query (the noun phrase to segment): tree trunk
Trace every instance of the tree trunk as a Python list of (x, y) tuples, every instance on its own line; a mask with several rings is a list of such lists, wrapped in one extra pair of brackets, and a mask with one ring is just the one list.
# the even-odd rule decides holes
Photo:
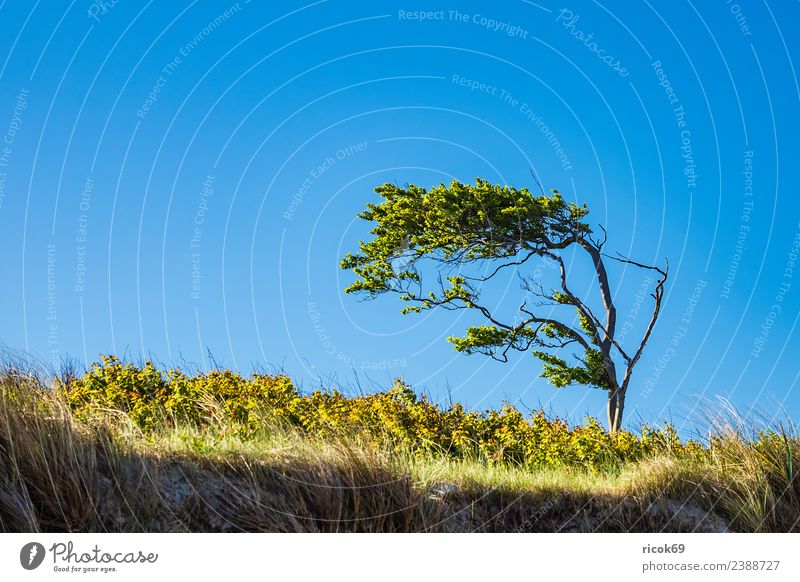
[(625, 390), (617, 388), (619, 389), (609, 391), (607, 412), (608, 418), (608, 424), (609, 432), (613, 433), (617, 432), (621, 429), (624, 409), (625, 397)]

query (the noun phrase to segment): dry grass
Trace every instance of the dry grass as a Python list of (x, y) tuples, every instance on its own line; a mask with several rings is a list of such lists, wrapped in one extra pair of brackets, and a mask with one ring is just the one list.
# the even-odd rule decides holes
[(600, 473), (569, 467), (536, 471), (474, 459), (459, 460), (427, 456), (340, 441), (319, 441), (276, 426), (244, 441), (219, 430), (170, 429), (143, 435), (124, 416), (110, 410), (101, 423), (78, 423), (61, 400), (34, 374), (10, 370), (0, 380), (0, 531), (145, 531), (394, 532), (491, 531), (800, 531), (800, 482), (795, 471), (800, 455), (798, 439), (783, 429), (754, 435), (735, 423), (721, 424), (704, 460), (664, 455)]

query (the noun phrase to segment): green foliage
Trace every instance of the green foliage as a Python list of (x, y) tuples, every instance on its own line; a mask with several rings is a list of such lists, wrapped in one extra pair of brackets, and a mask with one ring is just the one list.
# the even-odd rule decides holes
[[(227, 370), (189, 376), (178, 370), (173, 369), (163, 373), (148, 361), (141, 367), (122, 362), (114, 356), (103, 356), (101, 362), (93, 364), (83, 377), (77, 378), (64, 390), (67, 401), (77, 416), (84, 418), (103, 414), (108, 409), (121, 411), (127, 414), (136, 425), (145, 430), (151, 430), (163, 424), (178, 425), (188, 424), (201, 427), (214, 423), (229, 427), (240, 433), (253, 432), (263, 425), (266, 418), (263, 413), (273, 410), (290, 411), (294, 401), (300, 399), (300, 394), (287, 376), (254, 375), (246, 380), (238, 374)], [(296, 420), (287, 414), (287, 421)]]
[[(341, 262), (341, 268), (353, 270), (359, 278), (344, 292), (366, 292), (373, 295), (393, 289), (398, 282), (420, 280), (414, 265), (419, 259), (433, 255), (441, 259), (462, 262), (513, 257), (521, 251), (547, 247), (550, 242), (560, 242), (589, 232), (589, 227), (580, 220), (588, 213), (587, 209), (565, 201), (556, 190), (551, 196), (534, 196), (526, 189), (495, 185), (478, 178), (474, 186), (454, 181), (448, 186), (442, 184), (429, 190), (412, 185), (404, 189), (388, 183), (374, 189), (384, 200), (379, 204), (368, 203), (367, 209), (358, 215), (361, 219), (376, 223), (372, 230), (373, 240), (361, 243), (359, 254), (348, 253)], [(453, 283), (452, 292), (466, 300), (472, 294), (462, 281)], [(405, 261), (395, 261), (402, 254)]]
[[(526, 189), (495, 185), (478, 178), (474, 186), (457, 182), (426, 189), (411, 185), (405, 188), (386, 183), (374, 190), (384, 199), (380, 204), (371, 203), (357, 216), (373, 224), (371, 241), (361, 242), (359, 254), (348, 253), (341, 262), (341, 268), (353, 270), (357, 278), (344, 292), (364, 293), (371, 297), (388, 292), (396, 292), (407, 305), (402, 313), (416, 313), (436, 307), (479, 310), (492, 324), (469, 327), (463, 337), (448, 337), (457, 351), (469, 354), (481, 353), (504, 361), (509, 350), (532, 351), (543, 363), (542, 376), (558, 387), (581, 383), (609, 390), (611, 382), (599, 351), (591, 347), (597, 340), (593, 326), (575, 297), (570, 292), (553, 290), (546, 298), (554, 304), (575, 306), (578, 316), (577, 325), (573, 327), (563, 321), (536, 317), (529, 311), (516, 324), (503, 324), (495, 319), (490, 310), (480, 304), (479, 288), (466, 276), (449, 274), (453, 269), (484, 261), (492, 273), (480, 281), (489, 279), (503, 267), (520, 265), (533, 256), (545, 256), (553, 260), (555, 251), (590, 241), (591, 230), (583, 220), (588, 213), (586, 207), (567, 202), (555, 189), (551, 195), (535, 196)], [(418, 266), (429, 261), (439, 268), (438, 288), (431, 290), (424, 287)], [(549, 353), (577, 342), (585, 353), (573, 362)]]
[(517, 343), (531, 340), (534, 336), (533, 331), (525, 327), (515, 330), (500, 329), (496, 326), (474, 326), (467, 329), (466, 337), (449, 337), (448, 341), (452, 342), (457, 351), (469, 354), (477, 353), (492, 354), (501, 347), (510, 343)]
[(553, 386), (559, 388), (577, 384), (589, 385), (604, 389), (609, 389), (609, 382), (604, 368), (602, 354), (597, 350), (588, 348), (585, 352), (585, 357), (582, 361), (582, 365), (571, 366), (563, 359), (551, 354), (541, 351), (534, 351), (533, 354), (543, 362), (542, 377), (548, 379)]
[(701, 450), (694, 442), (682, 443), (671, 426), (659, 429), (644, 426), (639, 435), (624, 431), (610, 434), (594, 419), (588, 418), (585, 424), (572, 427), (560, 418), (549, 418), (540, 411), (527, 418), (514, 407), (507, 404), (500, 410), (468, 411), (458, 402), (444, 410), (399, 380), (388, 391), (348, 398), (338, 391), (317, 391), (302, 395), (286, 376), (253, 375), (248, 378), (227, 370), (188, 376), (176, 369), (162, 373), (149, 361), (140, 367), (109, 357), (104, 357), (82, 376), (62, 388), (68, 404), (77, 418), (92, 420), (107, 414), (109, 409), (123, 411), (145, 432), (155, 431), (164, 426), (215, 427), (233, 435), (246, 436), (265, 430), (272, 420), (291, 426), (306, 434), (323, 438), (346, 436), (412, 451), (418, 455), (445, 454), (454, 458), (482, 458), (490, 462), (519, 464), (531, 467), (564, 466), (574, 465), (596, 469), (643, 458), (665, 450), (688, 455), (700, 454)]

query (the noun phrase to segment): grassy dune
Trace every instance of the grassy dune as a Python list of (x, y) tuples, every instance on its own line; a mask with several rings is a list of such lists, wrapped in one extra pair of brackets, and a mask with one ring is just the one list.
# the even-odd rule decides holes
[[(382, 439), (379, 432), (313, 431), (275, 416), (265, 416), (256, 429), (240, 430), (240, 421), (226, 420), (221, 403), (207, 402), (209, 422), (176, 422), (174, 415), (143, 424), (126, 406), (107, 408), (105, 400), (89, 408), (79, 379), (71, 377), (46, 382), (35, 374), (7, 368), (0, 380), (0, 531), (146, 531), (395, 532), (544, 531), (800, 531), (800, 480), (796, 474), (800, 453), (800, 439), (780, 427), (755, 433), (736, 423), (721, 424), (708, 444), (689, 447), (654, 446), (628, 458), (600, 455), (594, 463), (576, 463), (571, 455), (551, 463), (531, 462), (515, 453), (509, 457), (487, 455), (477, 446), (457, 452)], [(79, 407), (70, 393), (84, 397)]]

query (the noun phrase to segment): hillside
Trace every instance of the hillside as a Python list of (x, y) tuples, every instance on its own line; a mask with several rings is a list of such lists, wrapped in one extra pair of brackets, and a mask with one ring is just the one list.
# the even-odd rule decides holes
[(503, 531), (800, 531), (800, 482), (794, 470), (800, 457), (800, 439), (779, 426), (755, 432), (733, 421), (721, 426), (708, 442), (681, 441), (670, 426), (609, 434), (592, 418), (577, 427), (539, 412), (527, 418), (514, 408), (476, 412), (455, 404), (444, 410), (400, 383), (382, 393), (349, 397), (333, 390), (302, 394), (285, 375), (255, 375), (245, 378), (228, 370), (189, 375), (177, 370), (161, 371), (148, 362), (139, 367), (108, 356), (79, 377), (68, 374), (53, 380), (12, 367), (3, 371), (0, 392), (0, 531), (237, 531), (306, 532), (329, 531), (432, 532)]

